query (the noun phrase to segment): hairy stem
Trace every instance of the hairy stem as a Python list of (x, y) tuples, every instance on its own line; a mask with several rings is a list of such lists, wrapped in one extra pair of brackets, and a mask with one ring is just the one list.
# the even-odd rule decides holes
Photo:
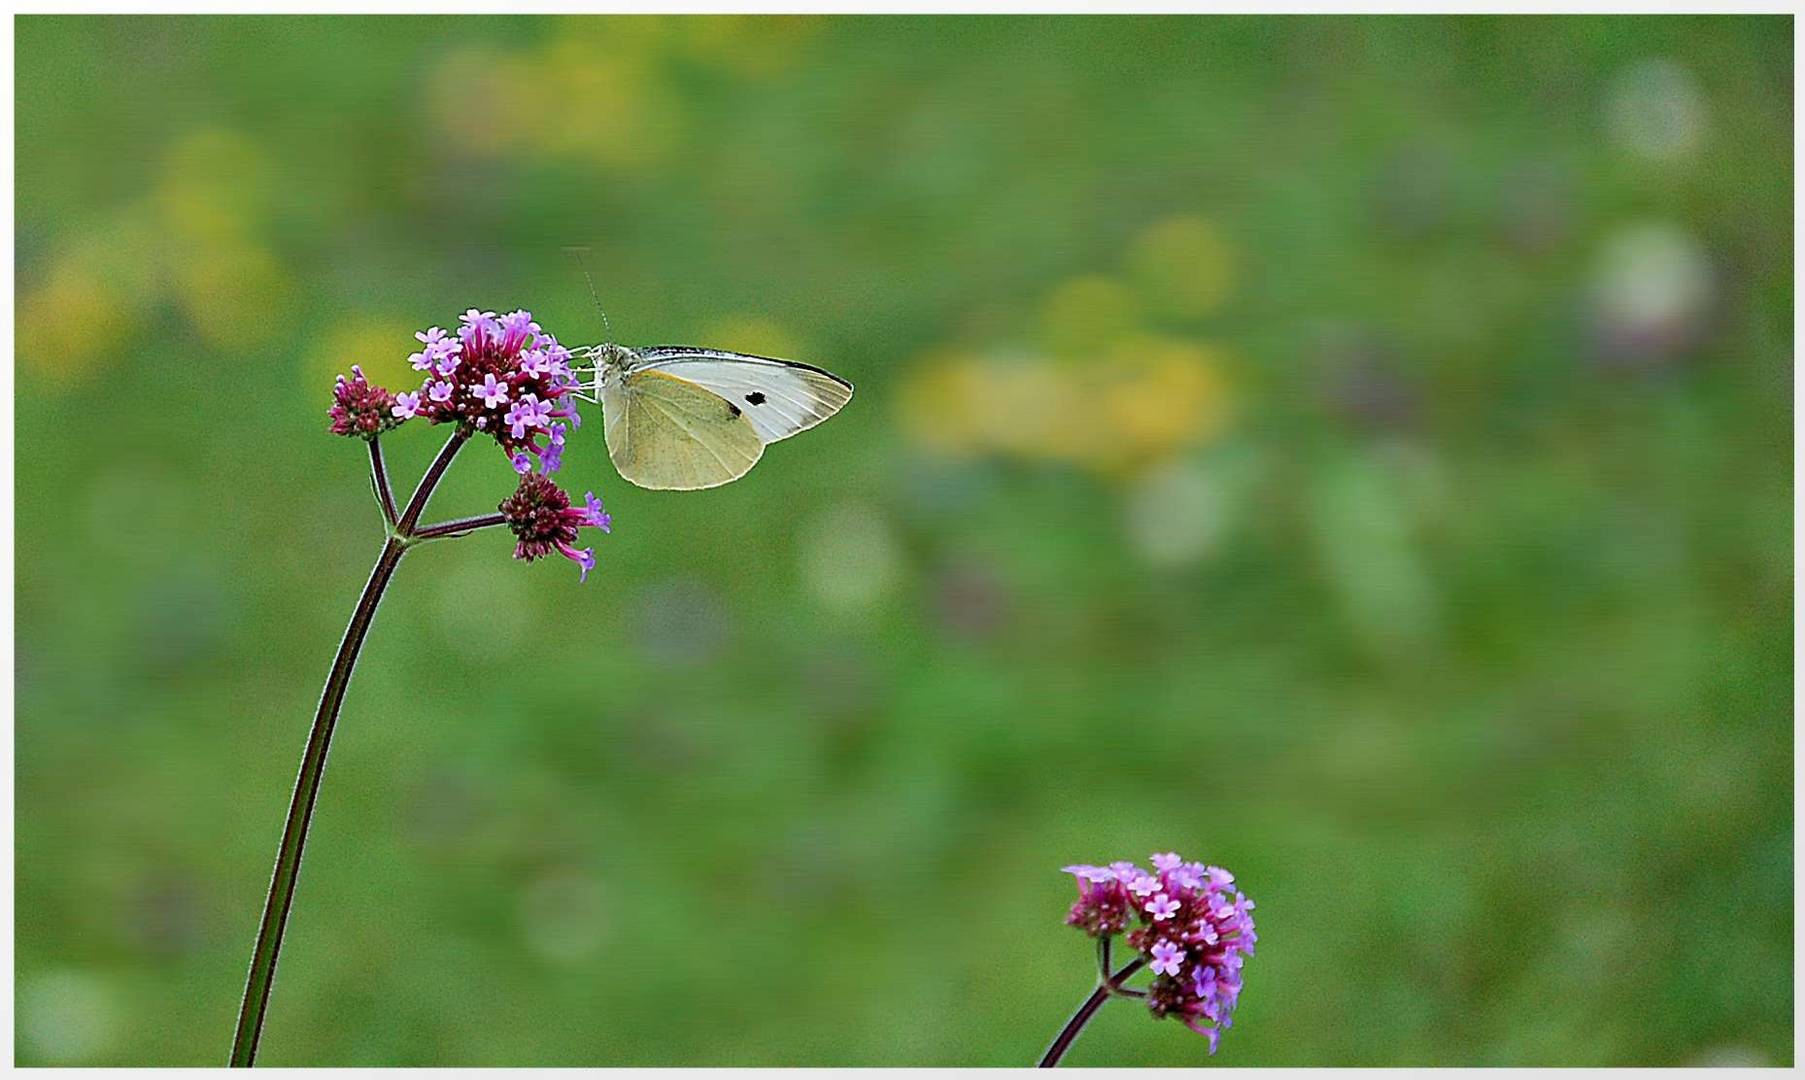
[(370, 454), (372, 483), (378, 503), (384, 516), (386, 526), (392, 530), (397, 522), (397, 511), (378, 438), (373, 436), (367, 440)]
[[(461, 430), (450, 438), (421, 480), (400, 519), (394, 519), (389, 536), (353, 612), (328, 675), (309, 735), (284, 828), (254, 949), (229, 1064), (246, 1068), (254, 1063), (279, 952), (298, 877), (307, 832), (320, 785), (331, 737), (362, 645), (388, 583), (413, 539), (411, 532), (444, 472), (469, 435)], [(380, 498), (387, 484), (379, 452), (371, 439), (372, 473)], [(384, 507), (392, 517), (392, 497)]]
[(1113, 964), (1111, 958), (1112, 934), (1099, 938), (1098, 959), (1099, 982), (1115, 995), (1136, 998), (1145, 998), (1145, 992), (1131, 989), (1119, 985), (1120, 979), (1135, 970), (1131, 966), (1112, 976), (1111, 971)]
[(359, 652), (384, 591), (407, 548), (404, 542), (393, 536), (387, 540), (355, 608), (326, 682), (304, 752), (281, 841), (254, 950), (230, 1060), (232, 1066), (250, 1066), (254, 1060), (283, 935), (294, 892), (308, 827), (318, 791), (333, 729)]
[(470, 432), (461, 428), (452, 435), (428, 468), (411, 497), (396, 526), (396, 532), (404, 538), (410, 538), (437, 484), (455, 456), (470, 436)]
[[(1124, 992), (1118, 983), (1144, 966), (1144, 959), (1137, 958), (1103, 980), (1071, 1017), (1044, 1054), (1038, 1067), (1049, 1068), (1056, 1066), (1092, 1017), (1111, 995)], [(1104, 938), (1100, 955), (1107, 956), (1108, 939)]]
[(478, 529), (506, 524), (507, 518), (499, 513), (495, 513), (452, 520), (418, 528), (412, 534), (413, 539), (420, 541), (462, 536)]

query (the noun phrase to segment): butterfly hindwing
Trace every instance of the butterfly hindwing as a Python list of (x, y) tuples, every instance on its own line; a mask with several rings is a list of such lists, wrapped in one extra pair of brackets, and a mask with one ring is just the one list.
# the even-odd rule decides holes
[(703, 387), (728, 402), (745, 415), (764, 444), (779, 441), (814, 426), (834, 415), (850, 400), (854, 389), (848, 382), (820, 369), (791, 361), (726, 351), (680, 346), (656, 346), (640, 351), (631, 371), (663, 372)]
[(612, 462), (622, 477), (639, 486), (659, 490), (695, 490), (719, 486), (745, 475), (763, 454), (764, 441), (748, 418), (718, 393), (672, 372), (638, 368), (628, 371), (618, 384), (603, 383), (602, 390), (606, 440)]

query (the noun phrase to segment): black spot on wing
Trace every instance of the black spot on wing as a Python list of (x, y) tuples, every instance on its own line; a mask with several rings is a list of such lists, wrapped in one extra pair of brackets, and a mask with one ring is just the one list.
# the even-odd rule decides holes
[(745, 400), (752, 405), (762, 405), (766, 400), (765, 395), (761, 392), (755, 391), (744, 396)]

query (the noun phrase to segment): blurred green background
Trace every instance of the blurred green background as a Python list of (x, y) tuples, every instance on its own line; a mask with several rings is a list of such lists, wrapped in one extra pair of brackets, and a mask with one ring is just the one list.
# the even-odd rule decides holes
[[(277, 837), (319, 683), (382, 538), (359, 444), (324, 433), (331, 378), (354, 362), (398, 385), (415, 328), (523, 305), (568, 343), (601, 341), (602, 325), (563, 246), (583, 243), (620, 339), (772, 351), (831, 367), (860, 387), (848, 410), (720, 491), (658, 495), (614, 477), (594, 422), (577, 434), (562, 480), (603, 493), (617, 522), (587, 587), (562, 560), (523, 566), (495, 533), (421, 548), (400, 567), (339, 724), (263, 1042), (264, 1064), (1029, 1064), (1092, 985), (1089, 942), (1060, 922), (1075, 891), (1058, 866), (1177, 851), (1231, 867), (1258, 903), (1262, 944), (1217, 1064), (1784, 1064), (1792, 1062), (1791, 21), (1785, 18), (19, 18), (17, 26), (17, 1054), (21, 1063), (223, 1063)], [(1071, 1064), (1202, 1064), (1203, 1039), (1113, 1003), (1075, 1047)], [(460, 458), (429, 517), (490, 510), (514, 479), (493, 448)], [(410, 485), (441, 434), (413, 424), (384, 441), (399, 484)]]

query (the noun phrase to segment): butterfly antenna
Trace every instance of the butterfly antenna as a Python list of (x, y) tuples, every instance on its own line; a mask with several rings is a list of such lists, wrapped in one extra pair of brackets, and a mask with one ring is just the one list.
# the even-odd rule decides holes
[(576, 261), (585, 278), (594, 303), (603, 321), (605, 333), (612, 339), (611, 325), (607, 315), (600, 301), (592, 278), (583, 259), (584, 254), (588, 248), (571, 246), (565, 249)]

